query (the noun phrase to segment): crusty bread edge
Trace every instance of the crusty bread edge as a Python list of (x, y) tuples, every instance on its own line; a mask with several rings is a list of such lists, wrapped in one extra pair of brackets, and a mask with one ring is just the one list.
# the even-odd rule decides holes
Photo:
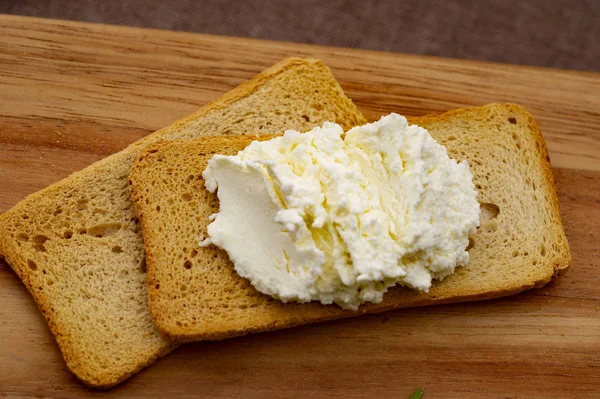
[(437, 299), (427, 298), (423, 298), (401, 304), (392, 304), (376, 307), (360, 308), (356, 311), (344, 311), (333, 316), (326, 316), (308, 321), (299, 318), (288, 324), (282, 325), (275, 323), (257, 328), (251, 328), (244, 330), (234, 331), (229, 334), (196, 334), (192, 335), (188, 334), (183, 335), (165, 334), (171, 339), (180, 343), (184, 343), (207, 340), (215, 341), (252, 334), (296, 327), (312, 324), (344, 319), (369, 314), (377, 314), (395, 310), (428, 306), (480, 301), (494, 299), (514, 295), (533, 288), (540, 288), (550, 281), (551, 277), (544, 281), (540, 281), (539, 284), (525, 285), (521, 287), (509, 290), (502, 290), (473, 295), (469, 295)]
[[(194, 113), (180, 119), (168, 126), (153, 133), (159, 135), (169, 131), (177, 130), (189, 123), (191, 121), (197, 120), (210, 113), (216, 110), (222, 109), (252, 94), (267, 81), (281, 73), (297, 66), (310, 64), (323, 70), (328, 74), (333, 76), (330, 69), (321, 60), (310, 58), (305, 58), (289, 57), (270, 67), (234, 89), (226, 93), (217, 99), (209, 103)], [(350, 104), (354, 105), (345, 93), (336, 79), (332, 79), (335, 89), (338, 93), (339, 97), (345, 99)], [(131, 144), (140, 147), (146, 147), (150, 140), (144, 138)], [(363, 123), (366, 123), (366, 119), (360, 114)]]
[[(38, 308), (42, 313), (55, 340), (67, 344), (58, 346), (70, 371), (88, 387), (100, 389), (110, 388), (122, 382), (151, 364), (177, 347), (179, 343), (175, 342), (139, 364), (129, 372), (116, 378), (94, 378), (88, 375), (87, 370), (71, 361), (72, 356), (70, 348), (68, 332), (53, 320), (48, 313), (49, 305), (46, 304), (45, 293), (34, 289), (27, 274), (23, 272), (27, 266), (19, 262), (16, 248), (9, 238), (3, 225), (10, 222), (12, 218), (25, 206), (50, 192), (61, 190), (73, 180), (80, 171), (76, 171), (65, 178), (45, 188), (27, 196), (7, 211), (0, 215), (0, 255), (17, 275), (33, 298)], [(224, 108), (254, 93), (256, 89), (275, 76), (297, 66), (309, 64), (316, 65), (330, 73), (329, 68), (321, 61), (317, 59), (290, 57), (279, 62), (191, 114), (177, 120), (168, 126), (134, 142), (121, 151), (91, 164), (84, 169), (96, 167), (109, 162), (117, 155), (137, 148), (144, 147), (151, 143), (153, 138), (169, 131), (178, 130), (190, 122), (199, 119), (213, 111)], [(333, 79), (340, 96), (350, 101), (341, 88), (337, 80)]]
[[(141, 190), (144, 189), (137, 184), (138, 180), (136, 177), (140, 168), (136, 166), (145, 159), (149, 155), (169, 146), (170, 141), (159, 141), (149, 145), (134, 162), (130, 171), (128, 182), (131, 195), (144, 239), (146, 266), (146, 281), (149, 286), (156, 280), (156, 271), (157, 263), (156, 254), (147, 243), (151, 239), (153, 230), (148, 224), (145, 213), (140, 203), (142, 197)], [(168, 330), (164, 328), (164, 323), (161, 322), (162, 318), (161, 307), (155, 292), (149, 288), (148, 293), (148, 304), (151, 316), (156, 326), (162, 335), (172, 339)], [(172, 141), (176, 143), (182, 141)]]

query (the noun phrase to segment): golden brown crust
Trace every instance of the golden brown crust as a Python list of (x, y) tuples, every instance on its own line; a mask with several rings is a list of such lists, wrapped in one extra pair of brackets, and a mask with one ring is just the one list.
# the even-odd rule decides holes
[[(154, 133), (153, 135), (159, 136), (165, 132), (177, 130), (193, 121), (200, 119), (214, 111), (225, 108), (234, 103), (239, 101), (248, 96), (267, 81), (273, 79), (278, 75), (296, 67), (300, 67), (309, 65), (314, 68), (321, 71), (323, 75), (331, 75), (331, 71), (321, 60), (309, 58), (305, 59), (294, 57), (290, 57), (272, 66), (235, 89), (227, 93), (193, 113)], [(334, 79), (331, 79), (331, 83), (336, 94), (340, 100), (345, 101), (350, 108), (355, 108), (351, 100), (346, 96), (338, 82)], [(356, 111), (353, 116), (355, 119), (351, 122), (354, 124), (361, 124), (367, 122), (360, 112)], [(145, 138), (133, 144), (144, 147), (148, 142)], [(349, 116), (353, 112), (348, 112)]]
[(558, 244), (562, 248), (556, 255), (556, 259), (553, 259), (555, 271), (555, 275), (563, 275), (569, 268), (571, 261), (571, 257), (568, 242), (564, 233), (564, 229), (560, 215), (560, 207), (558, 197), (556, 191), (554, 176), (552, 172), (551, 162), (546, 143), (544, 139), (537, 123), (531, 114), (524, 108), (516, 104), (505, 104), (506, 107), (528, 115), (529, 121), (529, 128), (534, 133), (538, 149), (538, 155), (551, 199), (552, 210), (556, 217), (557, 222), (553, 226), (555, 230), (555, 236), (559, 240)]

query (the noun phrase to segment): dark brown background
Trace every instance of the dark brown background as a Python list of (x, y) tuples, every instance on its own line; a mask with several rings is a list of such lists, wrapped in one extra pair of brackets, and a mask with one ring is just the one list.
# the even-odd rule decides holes
[(360, 1), (338, 0), (250, 0), (246, 1), (226, 0), (79, 0), (0, 0), (0, 12), (13, 14), (197, 32), (380, 50), (398, 52), (583, 70), (600, 71), (600, 0), (404, 0)]

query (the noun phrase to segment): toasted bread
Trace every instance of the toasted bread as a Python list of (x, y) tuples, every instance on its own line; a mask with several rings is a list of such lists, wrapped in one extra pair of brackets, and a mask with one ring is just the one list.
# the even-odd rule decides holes
[(228, 135), (241, 130), (250, 134), (276, 133), (287, 129), (309, 129), (327, 120), (335, 120), (348, 127), (364, 121), (361, 114), (346, 96), (327, 68), (319, 61), (292, 58), (279, 63), (191, 115), (132, 144), (122, 151), (96, 163), (41, 191), (29, 196), (0, 217), (0, 252), (26, 286), (44, 315), (70, 370), (87, 385), (100, 388), (110, 387), (129, 377), (175, 347), (174, 343), (160, 334), (149, 314), (143, 240), (127, 183), (130, 167), (145, 146), (157, 140), (188, 139), (213, 135)]
[(470, 238), (470, 263), (442, 281), (436, 282), (428, 293), (417, 292), (401, 287), (391, 288), (380, 304), (364, 304), (356, 311), (346, 311), (334, 305), (283, 303), (260, 293), (245, 279), (237, 274), (226, 253), (215, 246), (199, 247), (200, 238), (205, 237), (210, 215), (219, 211), (218, 198), (205, 189), (202, 173), (213, 154), (235, 155), (252, 141), (250, 137), (213, 137), (209, 139), (157, 143), (149, 147), (134, 164), (130, 177), (130, 185), (144, 236), (147, 256), (150, 310), (157, 326), (166, 336), (179, 341), (216, 339), (399, 308), (500, 297), (544, 285), (558, 272), (566, 269), (570, 261), (569, 249), (562, 226), (546, 146), (535, 121), (526, 110), (516, 105), (491, 104), (483, 107), (462, 109), (435, 116), (416, 118), (409, 121), (426, 128), (438, 142), (446, 146), (451, 157), (469, 162), (479, 194), (478, 198), (482, 211), (481, 227)]

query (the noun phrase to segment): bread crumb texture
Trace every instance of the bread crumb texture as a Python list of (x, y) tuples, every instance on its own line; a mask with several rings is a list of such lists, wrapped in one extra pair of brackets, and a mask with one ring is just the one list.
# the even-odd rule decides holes
[[(135, 373), (172, 349), (177, 345), (160, 335), (149, 313), (143, 238), (128, 186), (129, 168), (145, 146), (159, 140), (187, 139), (209, 136), (234, 134), (254, 136), (260, 134), (279, 133), (286, 129), (307, 130), (328, 120), (334, 120), (347, 127), (364, 122), (362, 115), (345, 95), (327, 68), (320, 61), (291, 58), (283, 61), (193, 114), (131, 145), (127, 148), (25, 199), (0, 217), (0, 252), (24, 283), (44, 315), (70, 370), (89, 386), (104, 388), (114, 385)], [(177, 199), (189, 203), (193, 200), (181, 192)], [(163, 213), (170, 216), (174, 211), (166, 202)], [(189, 258), (190, 266), (193, 259), (190, 251), (181, 265)], [(159, 214), (161, 205), (156, 204), (155, 211)], [(186, 291), (184, 285), (177, 288)]]
[(442, 115), (413, 118), (411, 122), (427, 128), (435, 139), (447, 147), (450, 156), (458, 160), (466, 159), (471, 167), (482, 211), (481, 226), (470, 238), (470, 263), (439, 283), (435, 283), (429, 293), (417, 293), (401, 287), (390, 289), (381, 304), (365, 304), (356, 312), (342, 310), (336, 306), (325, 306), (318, 303), (302, 304), (285, 304), (259, 293), (244, 279), (238, 276), (225, 252), (215, 247), (199, 247), (198, 242), (207, 235), (208, 217), (219, 210), (218, 198), (205, 189), (202, 173), (211, 157), (216, 153), (232, 155), (252, 142), (248, 137), (218, 137), (187, 142), (166, 142), (153, 145), (141, 156), (132, 169), (131, 186), (146, 242), (151, 313), (161, 331), (175, 340), (217, 339), (259, 331), (263, 331), (402, 307), (492, 298), (511, 294), (547, 283), (554, 274), (568, 266), (570, 255), (561, 222), (546, 148), (536, 123), (526, 110), (516, 105), (491, 104), (483, 107), (456, 110)]

